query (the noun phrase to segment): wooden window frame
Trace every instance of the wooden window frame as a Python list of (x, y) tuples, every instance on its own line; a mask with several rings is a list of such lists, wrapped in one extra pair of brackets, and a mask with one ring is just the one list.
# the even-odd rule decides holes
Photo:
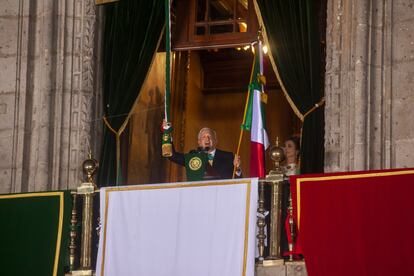
[[(198, 49), (218, 48), (239, 47), (251, 43), (257, 39), (258, 23), (253, 5), (253, 0), (248, 0), (248, 11), (246, 21), (248, 27), (246, 32), (237, 32), (217, 34), (195, 35), (196, 19), (196, 0), (176, 0), (175, 4), (175, 21), (172, 38), (172, 49), (176, 51)], [(205, 24), (213, 25), (228, 22), (233, 25), (236, 20), (221, 20), (223, 21), (210, 22)]]

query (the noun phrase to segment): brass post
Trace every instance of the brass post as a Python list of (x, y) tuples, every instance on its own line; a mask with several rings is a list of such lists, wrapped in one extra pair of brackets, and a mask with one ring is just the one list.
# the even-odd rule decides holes
[[(282, 227), (281, 214), (282, 185), (282, 181), (273, 180), (271, 183), (271, 198), (270, 219), (270, 223), (269, 246), (269, 254), (268, 259), (274, 260), (277, 259), (281, 259), (281, 245), (280, 247), (281, 239), (281, 231)], [(283, 175), (279, 175), (278, 177), (283, 180)]]
[(80, 269), (78, 270), (72, 271), (72, 275), (85, 275), (92, 276), (94, 272), (91, 267), (91, 256), (92, 234), (93, 206), (93, 199), (95, 192), (96, 186), (93, 181), (93, 175), (96, 171), (98, 167), (98, 162), (92, 158), (91, 153), (89, 153), (89, 158), (84, 161), (82, 165), (83, 166), (83, 170), (86, 175), (86, 182), (82, 183), (77, 189), (77, 194), (83, 196), (82, 213), (82, 221), (81, 242), (80, 265)]
[(93, 197), (93, 193), (85, 193), (83, 202), (82, 223), (81, 247), (80, 265), (81, 270), (91, 270), (91, 255), (92, 233), (92, 217)]
[(259, 190), (258, 207), (257, 211), (258, 213), (258, 217), (257, 221), (258, 231), (257, 237), (258, 241), (258, 246), (259, 260), (260, 264), (263, 261), (264, 257), (264, 250), (265, 244), (264, 242), (266, 237), (265, 230), (265, 210), (264, 205), (265, 201), (264, 196), (265, 186), (265, 182), (263, 181), (259, 181)]
[(77, 203), (77, 196), (76, 192), (72, 192), (72, 199), (73, 197), (72, 204), (73, 204), (71, 213), (70, 230), (70, 236), (69, 255), (69, 259), (70, 271), (73, 271), (75, 268), (76, 248), (77, 228), (77, 211), (76, 207)]
[(269, 255), (263, 263), (265, 265), (276, 265), (283, 264), (283, 260), (281, 256), (281, 245), (280, 247), (281, 237), (282, 224), (281, 217), (281, 208), (283, 177), (283, 172), (280, 164), (284, 159), (284, 153), (283, 149), (279, 145), (278, 137), (275, 144), (270, 150), (270, 156), (274, 163), (274, 170), (271, 170), (266, 177), (266, 182), (271, 185), (271, 194), (269, 236)]

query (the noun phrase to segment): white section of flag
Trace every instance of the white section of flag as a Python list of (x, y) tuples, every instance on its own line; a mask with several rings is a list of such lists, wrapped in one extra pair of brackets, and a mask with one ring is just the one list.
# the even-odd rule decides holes
[(101, 230), (96, 275), (110, 275), (193, 276), (244, 276), (253, 276), (254, 272), (257, 196), (257, 179), (232, 180), (135, 186), (116, 188), (101, 188)]
[(264, 149), (267, 149), (269, 145), (269, 142), (266, 130), (265, 131), (264, 124), (262, 115), (261, 104), (261, 92), (257, 90), (253, 90), (253, 99), (252, 103), (253, 107), (252, 117), (251, 136), (251, 141), (259, 143), (264, 145)]

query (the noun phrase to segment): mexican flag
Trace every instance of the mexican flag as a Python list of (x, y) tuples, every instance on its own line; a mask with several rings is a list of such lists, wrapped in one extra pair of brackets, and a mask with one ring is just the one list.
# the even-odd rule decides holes
[(262, 90), (262, 84), (259, 82), (262, 75), (262, 54), (260, 50), (260, 46), (256, 48), (252, 73), (251, 82), (249, 85), (249, 92), (248, 101), (245, 114), (244, 122), (242, 125), (242, 129), (251, 131), (251, 144), (250, 167), (250, 177), (265, 177), (265, 151), (269, 145), (268, 137), (265, 129), (264, 102), (266, 95)]

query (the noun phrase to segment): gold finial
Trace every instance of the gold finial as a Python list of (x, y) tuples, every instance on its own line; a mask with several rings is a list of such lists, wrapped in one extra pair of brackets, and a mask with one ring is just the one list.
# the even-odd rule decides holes
[(259, 41), (263, 41), (263, 29), (261, 25), (258, 30), (257, 36), (257, 40)]
[(97, 170), (99, 166), (99, 165), (98, 161), (93, 158), (92, 155), (91, 151), (89, 151), (88, 156), (88, 157), (82, 164), (83, 171), (86, 176), (86, 182), (92, 183), (95, 185), (93, 180), (93, 176)]
[(282, 148), (279, 145), (279, 137), (277, 137), (275, 143), (275, 144), (270, 150), (270, 156), (271, 158), (274, 162), (275, 167), (274, 172), (278, 173), (282, 173), (282, 169), (280, 165), (280, 164), (285, 158), (284, 152)]

